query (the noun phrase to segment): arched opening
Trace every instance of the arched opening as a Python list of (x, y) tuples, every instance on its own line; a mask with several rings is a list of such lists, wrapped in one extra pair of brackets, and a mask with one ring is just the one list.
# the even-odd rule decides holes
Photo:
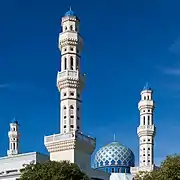
[(148, 116), (148, 125), (150, 125), (150, 116)]
[(67, 68), (67, 58), (65, 56), (64, 61), (64, 70), (68, 69)]
[(72, 71), (73, 69), (73, 57), (71, 55), (70, 60), (70, 65)]
[(74, 109), (73, 104), (72, 106), (71, 104), (70, 109)]
[(13, 143), (13, 150), (15, 150), (15, 143)]
[(145, 116), (143, 116), (143, 125), (145, 125)]
[(79, 69), (79, 61), (77, 57), (76, 60), (76, 69)]
[(70, 31), (73, 31), (73, 25), (70, 25)]

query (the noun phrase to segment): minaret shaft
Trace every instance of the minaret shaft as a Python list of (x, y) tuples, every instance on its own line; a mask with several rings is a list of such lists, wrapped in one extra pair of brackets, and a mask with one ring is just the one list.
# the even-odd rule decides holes
[(58, 74), (57, 79), (57, 86), (60, 92), (61, 102), (61, 111), (60, 109), (61, 114), (60, 115), (61, 121), (60, 125), (61, 133), (73, 132), (74, 130), (81, 131), (82, 126), (81, 121), (81, 100), (82, 84), (82, 80), (80, 72), (80, 58), (82, 47), (82, 39), (79, 34), (79, 20), (74, 16), (68, 17), (70, 16), (66, 16), (62, 18), (62, 28), (63, 32), (59, 34), (59, 48), (61, 52), (61, 70)]
[(140, 168), (151, 169), (152, 166), (153, 168), (154, 162), (154, 140), (156, 129), (154, 123), (154, 117), (153, 113), (154, 113), (155, 104), (152, 98), (152, 90), (149, 88), (145, 88), (141, 93), (141, 99), (138, 105), (138, 106), (140, 113), (140, 124), (137, 130), (138, 135), (139, 139), (139, 164)]

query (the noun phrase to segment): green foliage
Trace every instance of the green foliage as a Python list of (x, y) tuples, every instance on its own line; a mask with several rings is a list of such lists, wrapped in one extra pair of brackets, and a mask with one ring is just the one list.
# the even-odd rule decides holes
[(164, 162), (162, 163), (160, 171), (161, 173), (161, 178), (164, 180), (180, 180), (180, 155), (174, 155), (172, 156), (168, 156)]
[(137, 180), (180, 180), (180, 155), (174, 155), (172, 156), (168, 156), (162, 163), (159, 169), (155, 170), (151, 172), (139, 172), (135, 178)]
[(157, 178), (159, 175), (158, 176), (159, 171), (157, 170), (152, 171), (154, 172), (147, 172), (141, 171), (136, 175), (135, 180), (157, 180)]
[(21, 175), (20, 180), (89, 180), (88, 176), (80, 170), (78, 166), (75, 164), (71, 163), (67, 161), (55, 162), (57, 161), (48, 161), (48, 162), (41, 164), (39, 163), (35, 164), (31, 164), (27, 165), (24, 169), (21, 170)]

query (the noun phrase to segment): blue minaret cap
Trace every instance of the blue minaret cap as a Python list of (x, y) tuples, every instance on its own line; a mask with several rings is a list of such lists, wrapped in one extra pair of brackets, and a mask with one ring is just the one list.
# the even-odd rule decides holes
[(65, 16), (75, 16), (75, 14), (72, 10), (70, 6), (69, 10), (65, 13)]
[(143, 90), (151, 90), (151, 89), (148, 82), (147, 82), (144, 87)]
[(14, 118), (13, 117), (12, 123), (18, 124), (18, 121)]

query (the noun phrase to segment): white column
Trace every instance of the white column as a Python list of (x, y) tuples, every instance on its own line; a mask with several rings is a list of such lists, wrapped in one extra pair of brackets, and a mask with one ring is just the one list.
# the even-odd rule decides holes
[[(81, 102), (82, 82), (80, 68), (80, 57), (82, 49), (82, 39), (77, 30), (79, 30), (79, 19), (75, 16), (71, 14), (66, 14), (62, 19), (61, 25), (62, 25), (63, 32), (59, 34), (59, 48), (61, 52), (61, 67), (61, 72), (57, 72), (61, 77), (60, 79), (58, 75), (57, 84), (57, 85), (61, 95), (60, 102), (61, 100), (60, 106), (61, 104), (60, 125), (61, 133), (66, 133), (77, 130), (80, 131), (82, 127), (81, 126), (81, 108)], [(66, 58), (66, 73), (62, 72), (65, 70), (64, 67), (64, 59)], [(78, 59), (78, 69), (76, 68), (77, 64), (76, 59)]]
[(154, 140), (156, 129), (153, 119), (153, 114), (155, 106), (155, 104), (152, 98), (153, 91), (151, 89), (148, 85), (146, 85), (141, 93), (141, 99), (138, 105), (138, 106), (140, 113), (140, 124), (137, 130), (137, 131), (139, 138), (139, 166), (145, 168), (149, 169), (154, 163)]

